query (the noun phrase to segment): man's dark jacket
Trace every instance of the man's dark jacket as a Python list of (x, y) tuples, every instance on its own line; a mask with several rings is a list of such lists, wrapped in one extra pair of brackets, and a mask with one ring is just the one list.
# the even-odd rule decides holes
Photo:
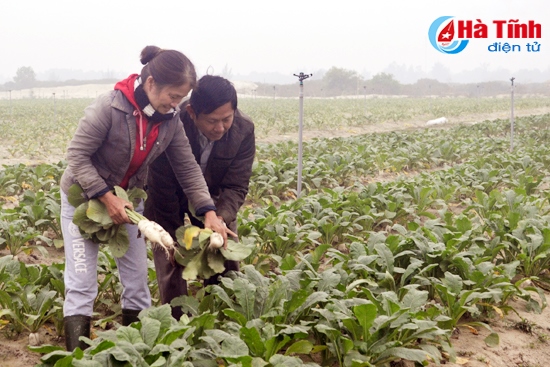
[[(247, 195), (255, 152), (255, 145), (254, 126), (250, 118), (237, 109), (232, 126), (220, 140), (215, 142), (208, 160), (204, 175), (210, 193), (215, 202), (217, 215), (222, 217), (229, 228), (235, 231), (237, 214)], [(188, 206), (188, 200), (175, 177), (167, 156), (163, 153), (150, 165), (147, 183), (147, 199), (145, 203), (145, 217), (158, 223), (174, 237), (176, 229), (183, 224), (184, 213), (188, 213), (194, 225), (203, 225), (190, 214)], [(197, 162), (200, 163), (200, 154), (199, 131), (187, 112), (184, 104), (181, 109), (181, 119)], [(171, 162), (177, 165), (179, 162)]]

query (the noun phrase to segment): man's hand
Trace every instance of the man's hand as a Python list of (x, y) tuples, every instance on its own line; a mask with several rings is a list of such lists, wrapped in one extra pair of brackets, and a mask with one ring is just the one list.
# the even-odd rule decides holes
[(109, 215), (113, 222), (116, 224), (132, 223), (131, 222), (126, 213), (125, 208), (133, 209), (133, 204), (115, 195), (111, 192), (109, 192), (104, 195), (97, 198), (106, 206)]
[(222, 217), (216, 215), (216, 211), (209, 211), (205, 214), (205, 218), (204, 222), (205, 228), (208, 228), (215, 232), (217, 232), (221, 234), (224, 240), (224, 249), (228, 248), (227, 247), (227, 240), (228, 234), (236, 237), (238, 236), (227, 227)]

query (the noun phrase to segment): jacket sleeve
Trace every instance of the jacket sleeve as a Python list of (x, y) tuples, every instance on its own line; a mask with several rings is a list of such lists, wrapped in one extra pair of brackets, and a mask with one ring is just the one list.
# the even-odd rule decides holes
[(217, 210), (211, 197), (200, 167), (196, 161), (191, 149), (188, 139), (180, 122), (172, 140), (166, 150), (166, 155), (176, 178), (197, 215), (202, 215), (209, 210)]
[(252, 172), (252, 167), (254, 160), (256, 150), (255, 145), (254, 126), (253, 126), (244, 138), (234, 159), (231, 163), (220, 185), (220, 193), (216, 202), (217, 212), (217, 216), (222, 216), (225, 222), (229, 224), (236, 220), (238, 211), (243, 204), (247, 195), (249, 186), (249, 182)]
[(92, 159), (93, 154), (100, 148), (106, 138), (111, 127), (111, 94), (105, 94), (97, 99), (94, 103), (87, 107), (84, 112), (84, 117), (80, 120), (75, 133), (69, 145), (67, 152), (67, 156), (68, 166), (72, 172), (75, 179), (79, 182), (88, 198), (96, 197), (94, 196), (109, 189), (107, 184), (93, 164)]

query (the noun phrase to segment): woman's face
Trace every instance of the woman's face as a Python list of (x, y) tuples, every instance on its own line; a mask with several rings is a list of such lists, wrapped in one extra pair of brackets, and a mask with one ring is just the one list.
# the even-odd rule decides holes
[(183, 98), (187, 96), (191, 89), (190, 84), (185, 84), (181, 86), (166, 86), (160, 87), (150, 75), (145, 82), (144, 89), (149, 99), (151, 106), (157, 111), (162, 114), (166, 114), (177, 107), (181, 102)]

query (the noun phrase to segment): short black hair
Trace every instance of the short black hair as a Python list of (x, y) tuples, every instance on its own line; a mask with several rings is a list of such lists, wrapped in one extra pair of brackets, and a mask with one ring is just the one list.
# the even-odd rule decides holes
[(237, 110), (237, 93), (235, 88), (230, 81), (220, 76), (209, 75), (205, 75), (198, 81), (197, 85), (193, 90), (189, 102), (190, 105), (197, 116), (202, 113), (207, 114), (211, 113), (221, 106), (227, 103), (231, 103), (233, 110)]

